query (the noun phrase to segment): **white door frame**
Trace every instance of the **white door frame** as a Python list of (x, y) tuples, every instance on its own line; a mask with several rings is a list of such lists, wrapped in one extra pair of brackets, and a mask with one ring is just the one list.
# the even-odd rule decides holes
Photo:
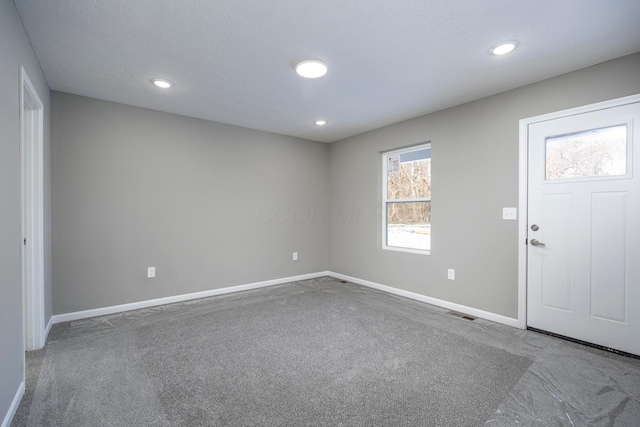
[[(20, 117), (21, 223), (22, 238), (19, 243), (21, 247), (22, 314), (24, 350), (35, 350), (43, 347), (45, 338), (44, 309), (44, 217), (43, 144), (43, 105), (24, 68), (20, 66)], [(23, 242), (26, 237), (27, 245)]]
[(527, 257), (528, 251), (526, 241), (528, 233), (528, 134), (529, 126), (536, 123), (589, 112), (640, 102), (640, 94), (629, 96), (569, 109), (519, 120), (519, 209), (520, 213), (518, 223), (518, 326), (522, 329), (527, 329)]

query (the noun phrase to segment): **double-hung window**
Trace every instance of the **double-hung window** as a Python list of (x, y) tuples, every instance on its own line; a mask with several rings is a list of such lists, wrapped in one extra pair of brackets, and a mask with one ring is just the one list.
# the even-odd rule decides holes
[(428, 143), (417, 146), (383, 153), (382, 158), (383, 177), (382, 190), (382, 221), (383, 225), (382, 244), (383, 249), (387, 249), (429, 254), (431, 247), (431, 147)]

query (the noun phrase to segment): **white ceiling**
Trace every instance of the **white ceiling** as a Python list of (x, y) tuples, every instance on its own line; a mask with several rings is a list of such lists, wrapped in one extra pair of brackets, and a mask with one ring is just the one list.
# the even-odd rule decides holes
[[(551, 1), (513, 0), (152, 0), (14, 0), (51, 88), (50, 89), (323, 142), (333, 141), (636, 52), (640, 51), (640, 0), (573, 0)], [(296, 76), (294, 65), (302, 59), (321, 59), (329, 65), (328, 75), (315, 81)], [(519, 48), (511, 54), (500, 58), (488, 53), (493, 44), (507, 40), (518, 40)], [(149, 82), (156, 76), (176, 83), (171, 90), (159, 90)], [(329, 123), (319, 128), (313, 122), (321, 117)]]

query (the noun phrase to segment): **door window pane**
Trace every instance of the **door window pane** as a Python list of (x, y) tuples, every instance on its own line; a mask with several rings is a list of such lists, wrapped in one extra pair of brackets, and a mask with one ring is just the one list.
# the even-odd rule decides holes
[(546, 172), (545, 176), (547, 180), (614, 176), (625, 175), (627, 162), (627, 125), (619, 125), (610, 127), (595, 129), (567, 135), (546, 138)]

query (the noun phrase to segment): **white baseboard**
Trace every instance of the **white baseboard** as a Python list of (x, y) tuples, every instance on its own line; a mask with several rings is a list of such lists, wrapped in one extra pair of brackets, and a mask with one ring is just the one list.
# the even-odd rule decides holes
[(45, 345), (50, 331), (52, 326), (53, 326), (54, 322), (53, 316), (51, 316), (47, 324), (44, 332), (43, 341), (42, 341), (44, 346)]
[(55, 315), (51, 317), (45, 333), (45, 339), (48, 334), (52, 324), (112, 314), (144, 308), (214, 296), (276, 285), (326, 276), (330, 276), (379, 290), (444, 308), (460, 312), (509, 326), (521, 328), (518, 319), (511, 318), (494, 313), (431, 297), (342, 274), (330, 271), (319, 272), (235, 286), (161, 298), (88, 310)]
[(56, 315), (52, 316), (52, 323), (58, 323), (82, 319), (106, 315), (139, 309), (163, 305), (219, 295), (260, 288), (298, 281), (321, 277), (329, 275), (328, 271), (319, 272), (270, 280), (235, 286), (167, 297), (124, 304), (113, 306)]
[(518, 319), (512, 318), (451, 302), (434, 298), (408, 291), (357, 278), (329, 271), (327, 275), (337, 278), (393, 294), (423, 302), (440, 307), (459, 312), (513, 327), (520, 328), (520, 324)]
[(25, 391), (25, 383), (26, 382), (22, 381), (15, 395), (12, 403), (2, 423), (1, 427), (9, 427), (11, 424), (16, 413), (20, 403)]

